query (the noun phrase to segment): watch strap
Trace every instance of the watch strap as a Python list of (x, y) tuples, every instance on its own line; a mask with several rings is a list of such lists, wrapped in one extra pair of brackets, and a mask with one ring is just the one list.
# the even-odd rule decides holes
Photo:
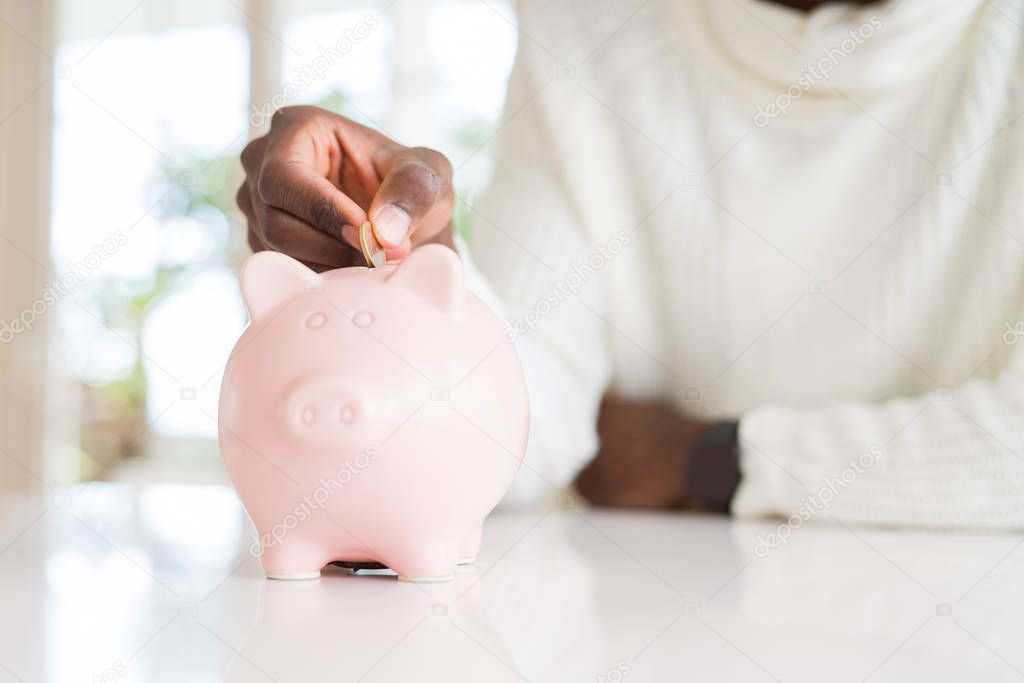
[(688, 498), (697, 509), (723, 513), (728, 513), (733, 498), (740, 482), (738, 421), (722, 421), (713, 424), (708, 428), (690, 444), (687, 471)]

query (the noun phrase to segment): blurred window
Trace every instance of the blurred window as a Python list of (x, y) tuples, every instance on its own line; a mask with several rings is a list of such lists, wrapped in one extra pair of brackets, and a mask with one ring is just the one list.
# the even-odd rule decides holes
[[(290, 104), (318, 104), (383, 130), (407, 144), (432, 146), (448, 154), (459, 168), (455, 189), (469, 199), (483, 187), (490, 173), (490, 138), (498, 121), (516, 44), (516, 29), (494, 9), (509, 10), (504, 4), (463, 1), (392, 3), (385, 11), (361, 2), (257, 0), (210, 3), (193, 0), (156, 3), (114, 2), (89, 7), (66, 0), (57, 3), (57, 43), (53, 141), (52, 258), (67, 287), (61, 295), (51, 356), (64, 386), (59, 413), (70, 423), (51, 427), (66, 436), (58, 454), (62, 479), (138, 477), (202, 480), (217, 476), (216, 413), (221, 369), (246, 319), (234, 272), (246, 253), (243, 220), (234, 208), (234, 194), (241, 177), (237, 156), (250, 134), (264, 130), (274, 109)], [(456, 216), (460, 229), (466, 229), (463, 212)]]

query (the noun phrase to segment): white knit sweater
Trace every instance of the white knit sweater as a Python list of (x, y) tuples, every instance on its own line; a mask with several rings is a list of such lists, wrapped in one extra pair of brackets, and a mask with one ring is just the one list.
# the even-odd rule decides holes
[(603, 392), (663, 401), (701, 418), (741, 418), (742, 482), (732, 507), (737, 516), (776, 514), (856, 522), (983, 527), (1024, 527), (1024, 322), (1024, 234), (1024, 5), (1021, 1), (901, 0), (856, 10), (832, 5), (805, 15), (755, 0), (543, 2), (520, 7), (520, 52), (513, 72), (491, 190), (473, 208), (472, 257), (475, 285), (508, 322), (528, 375), (533, 424), (527, 460), (509, 499), (534, 500), (571, 481), (596, 451), (596, 412)]

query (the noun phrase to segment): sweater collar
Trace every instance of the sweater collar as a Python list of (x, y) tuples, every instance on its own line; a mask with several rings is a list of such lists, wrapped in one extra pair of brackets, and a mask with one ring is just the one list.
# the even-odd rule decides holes
[(712, 31), (724, 50), (741, 68), (775, 88), (784, 90), (795, 84), (813, 83), (812, 89), (821, 94), (829, 94), (832, 86), (846, 93), (878, 94), (910, 85), (928, 77), (954, 52), (972, 26), (984, 0), (889, 0), (871, 5), (827, 4), (805, 13), (761, 0), (704, 0)]

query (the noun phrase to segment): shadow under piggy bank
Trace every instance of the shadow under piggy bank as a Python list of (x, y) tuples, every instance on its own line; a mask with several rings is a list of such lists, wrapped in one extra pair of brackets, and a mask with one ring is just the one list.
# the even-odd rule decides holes
[(261, 562), (268, 578), (313, 579), (331, 562), (384, 564), (404, 579), (418, 581), (449, 580), (457, 564), (474, 560), (479, 550), (482, 522), (507, 491), (524, 455), (529, 423), (528, 399), (522, 370), (514, 347), (502, 339), (502, 325), (485, 303), (467, 290), (461, 261), (453, 251), (437, 244), (417, 248), (403, 263), (377, 268), (348, 268), (317, 274), (289, 257), (275, 252), (258, 252), (245, 262), (239, 278), (251, 321), (231, 353), (224, 374), (219, 408), (220, 446), (229, 473), (259, 534)]

